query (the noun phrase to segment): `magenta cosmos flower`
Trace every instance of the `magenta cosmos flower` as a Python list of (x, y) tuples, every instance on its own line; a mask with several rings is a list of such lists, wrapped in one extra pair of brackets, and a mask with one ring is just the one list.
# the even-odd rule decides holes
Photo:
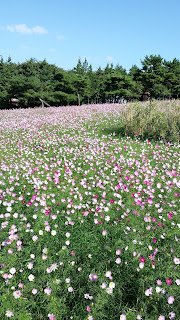
[(167, 277), (166, 282), (169, 286), (170, 285), (172, 284), (172, 279), (168, 278)]

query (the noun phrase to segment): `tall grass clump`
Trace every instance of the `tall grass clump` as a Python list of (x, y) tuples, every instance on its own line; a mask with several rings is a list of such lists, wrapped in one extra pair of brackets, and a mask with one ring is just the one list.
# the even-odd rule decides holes
[(141, 103), (135, 103), (127, 105), (123, 118), (125, 131), (130, 135), (139, 135), (143, 140), (148, 138), (156, 140), (161, 139), (165, 139), (172, 142), (178, 142), (180, 137), (180, 101), (152, 101), (143, 104)]
[[(155, 320), (180, 319), (179, 306), (179, 287), (180, 283), (179, 270), (180, 259), (179, 254), (179, 207), (180, 191), (179, 144), (160, 140), (155, 142), (148, 139), (142, 140), (137, 136), (132, 138), (121, 131), (123, 127), (123, 115), (125, 105), (111, 105), (78, 106), (55, 108), (41, 108), (0, 111), (0, 319), (26, 320)], [(101, 130), (109, 125), (117, 126), (121, 118), (121, 127), (118, 138), (116, 132)]]

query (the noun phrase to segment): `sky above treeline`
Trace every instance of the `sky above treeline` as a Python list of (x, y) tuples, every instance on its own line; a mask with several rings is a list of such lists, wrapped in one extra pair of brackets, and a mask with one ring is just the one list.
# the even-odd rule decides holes
[(160, 54), (166, 60), (171, 61), (175, 58), (180, 59), (180, 21), (179, 17), (180, 7), (180, 0), (153, 0), (149, 1), (143, 0), (90, 0), (12, 0), (6, 1), (2, 0), (0, 7), (0, 55), (5, 60), (10, 56), (13, 62), (23, 62), (33, 57), (39, 61), (46, 59), (48, 63), (53, 64), (65, 70), (71, 69), (75, 67), (79, 58), (84, 62), (85, 56), (95, 71), (99, 67), (103, 68), (109, 63), (122, 65), (128, 71), (134, 63), (140, 68), (141, 62), (146, 55), (156, 55)]

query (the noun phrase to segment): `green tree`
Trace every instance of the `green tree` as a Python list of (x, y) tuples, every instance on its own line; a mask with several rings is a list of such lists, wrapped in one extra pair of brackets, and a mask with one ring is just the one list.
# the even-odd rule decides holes
[(166, 85), (165, 87), (164, 79), (165, 81), (166, 68), (164, 64), (163, 58), (159, 55), (158, 56), (154, 55), (150, 55), (149, 57), (147, 56), (146, 55), (143, 61), (141, 61), (142, 65), (141, 73), (140, 77), (142, 85), (143, 85), (144, 91), (149, 91), (151, 95), (151, 97), (156, 98), (163, 98), (167, 96), (168, 95), (168, 91)]
[(166, 70), (167, 70), (165, 77), (165, 85), (167, 89), (169, 94), (169, 98), (171, 97), (175, 98), (179, 98), (180, 96), (180, 61), (174, 58), (172, 62), (169, 61), (165, 61)]

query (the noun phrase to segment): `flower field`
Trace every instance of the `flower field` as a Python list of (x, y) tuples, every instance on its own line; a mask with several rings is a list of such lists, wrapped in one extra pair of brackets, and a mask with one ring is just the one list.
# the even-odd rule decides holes
[[(139, 134), (142, 130), (136, 127), (137, 134), (120, 136), (116, 131), (128, 106), (115, 104), (96, 105), (9, 110), (0, 110), (0, 294), (0, 309), (1, 319), (28, 320), (46, 319), (55, 320), (133, 320), (137, 319), (154, 320), (180, 319), (179, 307), (180, 303), (179, 293), (180, 277), (178, 268), (180, 263), (179, 254), (179, 235), (180, 221), (178, 215), (179, 211), (180, 181), (180, 144), (166, 140), (153, 141), (147, 138), (141, 141)], [(128, 121), (126, 128), (130, 125)]]

